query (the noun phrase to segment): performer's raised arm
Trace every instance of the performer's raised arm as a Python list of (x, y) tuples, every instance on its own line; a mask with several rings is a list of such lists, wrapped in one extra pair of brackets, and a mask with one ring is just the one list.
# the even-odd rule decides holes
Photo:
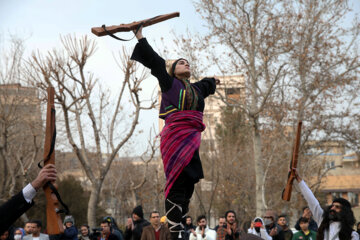
[(320, 224), (322, 220), (323, 210), (321, 207), (319, 202), (314, 195), (311, 190), (304, 181), (299, 175), (296, 169), (295, 177), (296, 175), (296, 180), (297, 180), (299, 184), (298, 185), (302, 194), (307, 202), (310, 209), (313, 215), (314, 220), (315, 220), (318, 225)]
[(142, 26), (135, 35), (138, 41), (132, 54), (131, 59), (139, 62), (143, 64), (143, 65), (151, 70), (151, 74), (157, 78), (162, 92), (166, 92), (170, 89), (172, 85), (173, 79), (168, 73), (166, 69), (166, 64), (165, 60), (156, 53), (152, 48), (144, 37), (142, 33)]
[(299, 175), (296, 169), (294, 169), (296, 178), (299, 183), (299, 187), (301, 192), (308, 204), (311, 211), (312, 211), (314, 220), (316, 221), (319, 226), (317, 236), (317, 240), (327, 240), (325, 239), (338, 240), (348, 239), (355, 240), (359, 240), (359, 236), (356, 231), (352, 230), (355, 223), (355, 218), (349, 201), (343, 198), (338, 198), (334, 199), (331, 205), (326, 207), (323, 210), (312, 192)]

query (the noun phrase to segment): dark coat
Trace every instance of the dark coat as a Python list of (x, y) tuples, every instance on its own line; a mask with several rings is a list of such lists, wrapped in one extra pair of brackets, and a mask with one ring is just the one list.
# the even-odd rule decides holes
[(30, 208), (34, 205), (34, 204), (33, 200), (31, 203), (26, 202), (26, 201), (21, 190), (19, 193), (14, 196), (9, 200), (0, 206), (0, 235), (1, 235), (24, 213)]
[(134, 221), (134, 228), (133, 230), (126, 228), (124, 235), (124, 239), (127, 240), (141, 240), (141, 235), (144, 227), (149, 225), (151, 224), (147, 221), (143, 219), (136, 221)]
[(278, 230), (277, 235), (273, 236), (272, 239), (275, 240), (282, 240), (286, 239), (284, 237), (284, 233), (281, 227), (282, 226), (277, 225), (279, 224), (274, 223), (271, 227), (266, 226), (266, 230), (268, 234), (269, 234), (272, 229), (276, 227)]
[[(143, 231), (141, 236), (141, 240), (156, 240), (155, 237), (155, 231), (152, 225), (150, 225), (145, 227), (144, 226)], [(171, 240), (171, 235), (169, 229), (165, 226), (161, 226), (160, 230), (160, 235), (159, 240)]]
[(70, 227), (65, 229), (62, 237), (63, 240), (78, 240), (77, 234), (78, 236), (78, 231), (76, 227), (74, 225)]
[[(118, 240), (117, 236), (111, 233), (106, 237), (106, 240)], [(101, 234), (98, 238), (98, 240), (101, 240)]]

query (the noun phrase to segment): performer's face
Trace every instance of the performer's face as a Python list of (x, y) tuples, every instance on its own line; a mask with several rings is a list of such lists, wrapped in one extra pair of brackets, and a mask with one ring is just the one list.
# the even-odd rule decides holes
[(189, 78), (191, 75), (190, 70), (190, 66), (187, 60), (183, 59), (182, 59), (178, 61), (175, 67), (174, 74), (179, 78), (184, 78), (182, 77)]

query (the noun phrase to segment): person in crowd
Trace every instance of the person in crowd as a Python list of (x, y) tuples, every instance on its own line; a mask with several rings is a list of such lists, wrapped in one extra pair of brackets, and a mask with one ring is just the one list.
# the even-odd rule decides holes
[(144, 219), (142, 207), (141, 204), (133, 209), (132, 216), (132, 218), (128, 218), (125, 232), (124, 237), (125, 240), (140, 240), (143, 228), (144, 227), (150, 225), (150, 223)]
[(265, 212), (264, 221), (265, 227), (267, 232), (272, 238), (274, 240), (284, 240), (284, 234), (281, 227), (277, 224), (277, 215), (275, 211), (273, 210), (268, 210)]
[(64, 227), (63, 240), (78, 240), (78, 231), (76, 227), (75, 226), (75, 221), (73, 217), (73, 216), (68, 215), (70, 216), (65, 216), (64, 221)]
[(27, 235), (32, 234), (31, 229), (31, 222), (29, 221), (27, 221), (24, 226), (25, 235)]
[(14, 196), (9, 200), (0, 206), (0, 235), (6, 230), (8, 230), (11, 225), (24, 213), (33, 206), (34, 202), (32, 201), (36, 194), (38, 190), (42, 188), (47, 182), (56, 180), (56, 172), (55, 165), (51, 164), (48, 164), (41, 169), (35, 180), (30, 183), (22, 189), (19, 193)]
[(358, 222), (357, 225), (357, 232), (359, 235), (360, 237), (360, 222)]
[[(238, 240), (240, 236), (241, 232), (239, 227), (238, 226), (237, 218), (236, 217), (236, 213), (232, 210), (230, 210), (225, 213), (225, 216), (226, 224), (224, 227), (226, 231), (225, 232), (225, 240)], [(219, 239), (220, 239), (224, 236), (219, 236), (218, 240)], [(219, 230), (222, 228), (218, 228), (218, 233), (220, 232)], [(222, 233), (221, 235), (223, 235)]]
[(191, 216), (186, 216), (185, 219), (184, 232), (184, 236), (185, 240), (189, 240), (190, 234), (192, 233), (196, 236), (195, 230), (195, 226), (193, 225)]
[(114, 218), (110, 216), (106, 216), (108, 217), (104, 217), (104, 220), (106, 220), (110, 223), (111, 231), (113, 234), (117, 236), (118, 240), (123, 240), (123, 235), (122, 231), (118, 228), (117, 224)]
[(0, 240), (10, 240), (8, 239), (9, 237), (9, 230), (7, 230), (3, 231), (3, 232), (0, 236)]
[(143, 228), (143, 231), (141, 236), (141, 240), (171, 240), (171, 235), (169, 229), (165, 226), (161, 224), (160, 223), (160, 215), (158, 211), (154, 211), (150, 213), (150, 222), (151, 224)]
[(24, 229), (20, 228), (16, 228), (14, 232), (14, 240), (22, 240), (25, 235), (25, 233)]
[(288, 226), (287, 216), (284, 214), (283, 214), (278, 217), (277, 223), (282, 229), (284, 236), (284, 240), (291, 240), (293, 236), (293, 232), (291, 230)]
[(110, 223), (106, 220), (102, 220), (100, 225), (101, 231), (101, 233), (99, 237), (98, 236), (98, 240), (117, 240), (117, 236), (111, 233), (111, 228)]
[(151, 70), (151, 74), (155, 76), (158, 80), (162, 95), (161, 100), (159, 117), (165, 121), (165, 125), (161, 133), (160, 145), (166, 178), (166, 182), (164, 191), (165, 195), (165, 206), (169, 227), (173, 240), (183, 237), (184, 230), (183, 225), (183, 216), (187, 215), (190, 201), (194, 191), (194, 186), (198, 181), (204, 177), (199, 151), (201, 140), (201, 133), (205, 128), (203, 121), (203, 113), (205, 105), (205, 98), (215, 93), (216, 85), (220, 83), (219, 79), (211, 78), (205, 78), (194, 83), (190, 82), (191, 71), (189, 61), (181, 57), (172, 63), (167, 72), (165, 60), (158, 55), (152, 48), (142, 34), (142, 26), (135, 31), (138, 41), (132, 54), (131, 59), (141, 63)]
[(251, 224), (249, 230), (248, 228), (248, 233), (251, 234), (253, 234), (260, 237), (265, 240), (272, 240), (272, 238), (267, 232), (265, 228), (264, 222), (262, 218), (258, 217), (256, 217)]
[(80, 227), (80, 234), (78, 235), (78, 239), (81, 240), (91, 240), (90, 231), (90, 227), (86, 224), (82, 224)]
[(296, 169), (294, 169), (296, 178), (299, 188), (309, 207), (313, 215), (314, 219), (319, 226), (317, 234), (317, 240), (351, 240), (359, 240), (359, 235), (356, 231), (352, 230), (355, 223), (355, 218), (352, 210), (349, 201), (343, 198), (335, 198), (330, 206), (323, 209), (320, 205), (319, 201), (315, 197), (310, 189), (302, 179)]
[(309, 218), (303, 217), (302, 216), (299, 220), (300, 230), (294, 234), (292, 240), (316, 240), (316, 232), (309, 229)]
[(309, 229), (313, 231), (317, 232), (318, 228), (318, 226), (316, 222), (314, 220), (312, 216), (312, 213), (309, 207), (307, 206), (306, 205), (303, 209), (303, 211), (302, 215), (296, 223), (294, 227), (295, 227), (295, 229), (299, 231), (301, 230), (300, 226), (299, 221), (301, 217), (304, 217), (309, 219)]
[(196, 235), (192, 234), (190, 234), (190, 236), (189, 240), (205, 240), (203, 239), (210, 240), (216, 240), (216, 232), (208, 227), (207, 225), (207, 221), (205, 215), (202, 215), (197, 218), (197, 226), (195, 231)]
[(219, 216), (218, 222), (218, 226), (217, 224), (214, 229), (217, 233), (218, 228), (220, 227), (224, 227), (226, 223), (225, 217), (221, 216), (220, 218)]
[(42, 225), (41, 221), (39, 220), (32, 220), (30, 221), (31, 225), (31, 233), (33, 234), (24, 236), (23, 240), (49, 240), (49, 236), (46, 234), (41, 233)]

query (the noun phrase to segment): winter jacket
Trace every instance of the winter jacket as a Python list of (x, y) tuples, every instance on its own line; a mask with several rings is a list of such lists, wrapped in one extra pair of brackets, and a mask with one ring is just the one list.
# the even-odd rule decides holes
[[(141, 237), (141, 240), (156, 240), (155, 234), (155, 230), (153, 226), (151, 225), (144, 227), (143, 230)], [(161, 226), (159, 230), (160, 232), (159, 240), (171, 240), (171, 235), (169, 229), (165, 226)]]
[(143, 219), (136, 221), (134, 221), (134, 229), (132, 230), (126, 227), (126, 229), (124, 235), (124, 239), (127, 240), (141, 240), (141, 238), (142, 232), (144, 227), (149, 225), (151, 224), (147, 221)]
[[(255, 227), (251, 229), (251, 228), (248, 229), (248, 233), (256, 235), (260, 237), (265, 240), (272, 240), (272, 238), (267, 232), (265, 228), (260, 228), (259, 232), (256, 231)], [(264, 225), (265, 227), (263, 219), (259, 217), (255, 217), (253, 221), (254, 223), (256, 219), (260, 219), (263, 227)]]

